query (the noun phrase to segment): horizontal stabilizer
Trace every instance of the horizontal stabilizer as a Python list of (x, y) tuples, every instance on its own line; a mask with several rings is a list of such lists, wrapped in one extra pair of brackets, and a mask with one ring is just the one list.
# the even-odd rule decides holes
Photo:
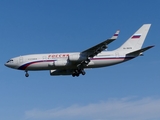
[(143, 48), (139, 50), (134, 51), (127, 54), (128, 55), (140, 55), (145, 51), (155, 46), (149, 46), (144, 48)]

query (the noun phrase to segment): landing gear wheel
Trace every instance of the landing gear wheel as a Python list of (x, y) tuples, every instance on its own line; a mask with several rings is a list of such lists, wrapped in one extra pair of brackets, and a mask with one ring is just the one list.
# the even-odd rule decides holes
[(75, 77), (75, 74), (73, 72), (72, 76)]
[(79, 73), (77, 73), (76, 76), (79, 77)]
[(81, 72), (82, 75), (85, 75), (86, 73), (83, 69)]
[(27, 73), (26, 71), (25, 77), (29, 77), (28, 71)]
[(85, 75), (87, 73), (83, 70), (85, 69), (77, 69), (73, 71), (72, 76), (75, 77), (76, 76), (77, 78), (80, 74)]
[(81, 73), (77, 70), (74, 70), (76, 71), (73, 71), (72, 76), (75, 77), (76, 76), (77, 78), (80, 74)]

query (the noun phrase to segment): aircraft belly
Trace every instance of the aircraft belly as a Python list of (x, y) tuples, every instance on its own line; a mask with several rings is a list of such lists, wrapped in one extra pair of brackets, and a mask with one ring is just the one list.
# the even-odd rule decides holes
[(73, 69), (76, 67), (71, 65), (58, 66), (54, 66), (53, 62), (40, 62), (42, 63), (37, 63), (29, 65), (26, 69), (27, 70), (32, 70), (30, 71), (39, 70), (47, 70), (60, 69)]
[(109, 59), (105, 60), (94, 60), (90, 61), (93, 63), (91, 65), (90, 63), (87, 67), (87, 68), (91, 68), (102, 67), (108, 66), (120, 63), (124, 61), (124, 59)]
[(27, 70), (48, 70), (49, 69), (48, 62), (40, 62), (42, 63), (37, 63), (29, 65), (26, 69)]

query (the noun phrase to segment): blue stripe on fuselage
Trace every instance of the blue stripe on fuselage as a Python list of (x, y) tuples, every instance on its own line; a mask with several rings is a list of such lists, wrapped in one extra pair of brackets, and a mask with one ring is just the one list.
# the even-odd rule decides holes
[(24, 70), (29, 66), (33, 64), (45, 62), (53, 62), (57, 60), (40, 60), (38, 61), (34, 61), (27, 63), (26, 63), (22, 65), (17, 69), (21, 70)]

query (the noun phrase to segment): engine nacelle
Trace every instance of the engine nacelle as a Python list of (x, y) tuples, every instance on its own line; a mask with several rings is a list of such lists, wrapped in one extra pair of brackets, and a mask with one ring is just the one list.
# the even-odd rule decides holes
[(79, 61), (83, 61), (88, 59), (86, 57), (79, 54), (72, 54), (74, 55), (69, 55), (69, 61), (74, 62)]
[(62, 75), (71, 75), (72, 73), (72, 71), (62, 70), (50, 70), (50, 74), (51, 76)]
[(64, 60), (65, 61), (58, 61), (60, 60), (56, 61), (53, 63), (53, 66), (57, 67), (61, 67), (65, 66), (69, 64), (68, 61)]

